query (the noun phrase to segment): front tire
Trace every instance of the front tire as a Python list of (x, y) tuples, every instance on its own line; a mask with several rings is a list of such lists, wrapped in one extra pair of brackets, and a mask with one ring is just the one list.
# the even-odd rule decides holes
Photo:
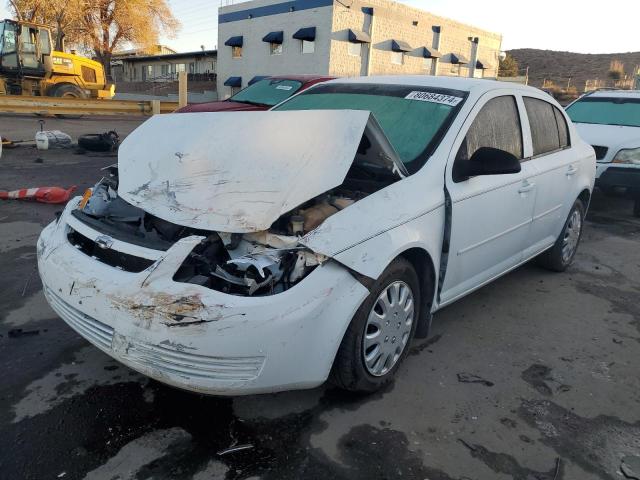
[(413, 267), (407, 260), (400, 258), (391, 263), (372, 287), (369, 295), (355, 314), (343, 339), (334, 363), (332, 374), (332, 382), (344, 390), (370, 393), (378, 390), (390, 382), (407, 354), (419, 320), (420, 290), (418, 277)]
[[(53, 87), (51, 90), (50, 95), (51, 96), (62, 98), (77, 98), (81, 99), (88, 98), (86, 94), (81, 88), (74, 84), (64, 83)], [(83, 115), (56, 114), (56, 117), (64, 119), (78, 119), (83, 117)]]
[(565, 271), (572, 263), (578, 248), (579, 243), (582, 235), (585, 215), (585, 207), (582, 201), (577, 199), (572, 208), (561, 232), (553, 247), (546, 251), (537, 258), (538, 263), (543, 267), (552, 271), (561, 272)]

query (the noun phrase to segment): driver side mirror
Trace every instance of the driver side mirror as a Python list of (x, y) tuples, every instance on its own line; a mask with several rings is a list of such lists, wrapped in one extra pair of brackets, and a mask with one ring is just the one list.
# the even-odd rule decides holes
[(474, 176), (493, 175), (512, 174), (521, 172), (521, 167), (520, 160), (512, 154), (506, 151), (489, 147), (482, 147), (476, 151), (468, 161), (456, 161), (453, 170), (453, 178), (456, 183), (466, 180)]

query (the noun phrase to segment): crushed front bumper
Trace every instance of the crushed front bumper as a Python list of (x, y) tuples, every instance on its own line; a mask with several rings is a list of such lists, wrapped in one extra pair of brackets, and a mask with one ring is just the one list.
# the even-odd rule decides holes
[[(298, 285), (280, 294), (260, 297), (233, 296), (196, 285), (173, 282), (173, 274), (199, 239), (191, 237), (179, 241), (166, 252), (158, 252), (158, 261), (140, 273), (126, 272), (106, 264), (79, 251), (67, 239), (68, 231), (77, 220), (70, 215), (78, 200), (73, 199), (59, 220), (44, 228), (38, 242), (38, 266), (47, 300), (64, 321), (94, 345), (129, 367), (167, 384), (196, 392), (220, 395), (237, 395), (309, 388), (322, 384), (328, 376), (336, 353), (349, 322), (368, 292), (345, 268), (331, 261), (317, 268)], [(83, 226), (85, 235), (101, 235)]]

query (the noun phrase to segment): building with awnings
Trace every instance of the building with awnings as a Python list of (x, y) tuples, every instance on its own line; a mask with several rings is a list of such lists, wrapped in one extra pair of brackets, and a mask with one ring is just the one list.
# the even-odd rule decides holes
[(236, 3), (219, 8), (218, 43), (218, 90), (220, 98), (225, 98), (248, 85), (253, 79), (271, 75), (306, 74), (341, 76), (412, 74), (464, 76), (483, 78), (496, 78), (502, 41), (501, 34), (487, 31), (396, 2), (388, 0), (254, 0)]

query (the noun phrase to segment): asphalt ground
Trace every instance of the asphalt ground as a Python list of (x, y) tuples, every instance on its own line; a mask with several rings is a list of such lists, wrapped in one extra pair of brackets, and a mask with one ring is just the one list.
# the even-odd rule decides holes
[[(606, 197), (595, 191), (576, 261), (567, 272), (555, 275), (529, 263), (436, 314), (431, 339), (415, 342), (393, 385), (373, 396), (354, 396), (326, 386), (312, 390), (232, 399), (201, 396), (169, 388), (120, 365), (78, 336), (45, 303), (36, 267), (35, 241), (42, 227), (52, 220), (59, 206), (14, 201), (0, 202), (0, 477), (7, 480), (59, 478), (70, 479), (306, 479), (553, 480), (620, 479), (632, 474), (640, 449), (640, 219), (631, 216), (632, 201), (623, 197)], [(100, 176), (99, 169), (116, 161), (110, 156), (77, 154), (70, 150), (40, 152), (28, 146), (4, 151), (0, 163), (0, 189), (40, 186), (91, 186)], [(75, 136), (115, 129), (124, 136), (139, 124), (139, 119), (46, 120), (46, 129), (56, 128)], [(0, 135), (15, 139), (32, 135), (38, 127), (37, 117), (0, 116)]]

